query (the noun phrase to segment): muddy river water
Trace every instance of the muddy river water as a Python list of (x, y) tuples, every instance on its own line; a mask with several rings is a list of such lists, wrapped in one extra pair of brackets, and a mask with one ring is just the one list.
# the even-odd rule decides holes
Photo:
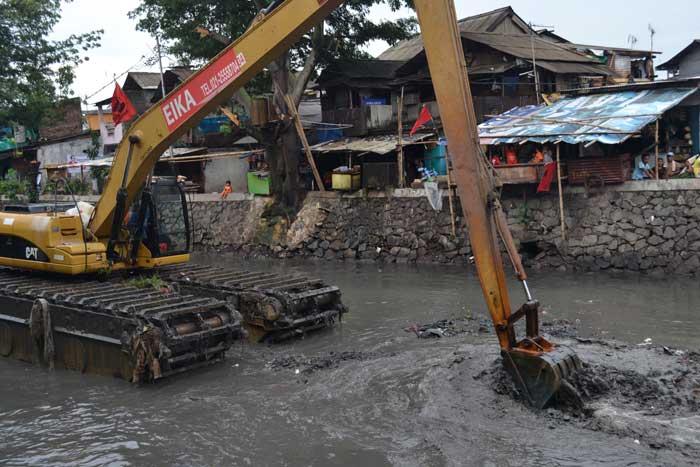
[[(455, 267), (349, 264), (244, 262), (249, 268), (304, 272), (340, 286), (350, 311), (341, 325), (297, 341), (274, 346), (239, 344), (223, 364), (149, 387), (137, 388), (123, 381), (41, 369), (4, 359), (0, 360), (0, 466), (191, 466), (266, 465), (310, 466), (356, 465), (475, 466), (603, 465), (610, 466), (700, 465), (700, 417), (698, 413), (651, 413), (646, 406), (632, 410), (600, 405), (595, 424), (558, 411), (535, 412), (496, 388), (484, 370), (494, 367), (498, 354), (495, 336), (487, 329), (439, 339), (419, 339), (405, 327), (454, 317), (487, 324), (482, 295), (474, 273)], [(642, 373), (684, 364), (681, 349), (700, 349), (700, 290), (697, 279), (671, 277), (664, 279), (539, 273), (531, 277), (531, 287), (546, 309), (542, 320), (567, 320), (580, 336), (617, 341), (621, 346), (595, 346), (585, 339), (575, 342), (582, 358), (615, 361), (617, 365)], [(196, 261), (241, 266), (239, 258), (198, 256)], [(519, 301), (523, 295), (514, 285), (513, 296)], [(659, 345), (670, 347), (667, 361)], [(653, 346), (638, 346), (649, 338)]]

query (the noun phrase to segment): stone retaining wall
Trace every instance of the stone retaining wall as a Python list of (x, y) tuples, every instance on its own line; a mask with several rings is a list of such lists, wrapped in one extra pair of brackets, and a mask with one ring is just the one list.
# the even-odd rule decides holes
[[(297, 217), (285, 214), (267, 215), (270, 199), (235, 194), (223, 202), (216, 195), (196, 195), (191, 206), (196, 248), (233, 251), (250, 256), (301, 257), (320, 260), (353, 260), (387, 262), (456, 263), (468, 261), (471, 253), (458, 199), (454, 204), (457, 235), (453, 237), (447, 196), (440, 212), (433, 211), (421, 190), (396, 190), (391, 194), (373, 193), (369, 196), (311, 192)], [(521, 248), (526, 266), (532, 268), (592, 271), (639, 271), (659, 276), (670, 273), (696, 273), (700, 268), (700, 179), (633, 182), (588, 194), (581, 188), (566, 188), (564, 197), (567, 240), (562, 240), (557, 196), (518, 192), (517, 196), (504, 195), (503, 202), (511, 229)]]

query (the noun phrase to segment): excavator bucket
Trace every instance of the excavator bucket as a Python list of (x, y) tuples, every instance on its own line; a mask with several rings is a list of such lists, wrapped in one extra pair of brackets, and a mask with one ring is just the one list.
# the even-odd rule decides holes
[(532, 406), (541, 409), (547, 406), (554, 397), (559, 394), (562, 389), (566, 389), (567, 397), (577, 399), (576, 404), (580, 405), (580, 396), (571, 393), (575, 389), (565, 380), (581, 367), (581, 361), (575, 352), (568, 347), (558, 345), (548, 352), (534, 352), (529, 350), (515, 349), (502, 352), (503, 362), (505, 367), (522, 393), (528, 400)]

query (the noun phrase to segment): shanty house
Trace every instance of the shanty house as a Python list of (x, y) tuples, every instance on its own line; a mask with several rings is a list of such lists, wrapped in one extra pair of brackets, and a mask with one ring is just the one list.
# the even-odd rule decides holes
[[(679, 176), (665, 171), (671, 160), (682, 163), (700, 152), (700, 78), (694, 78), (610, 86), (584, 90), (577, 90), (548, 106), (527, 106), (512, 109), (479, 125), (480, 142), (488, 148), (488, 153), (505, 184), (538, 183), (541, 176), (536, 170), (544, 165), (532, 157), (537, 150), (548, 147), (557, 153), (566, 169), (569, 184), (601, 184), (620, 183), (629, 180), (641, 157), (648, 154), (654, 161), (658, 156), (660, 165), (656, 177)], [(509, 160), (508, 152), (514, 153), (517, 160)]]
[(657, 67), (658, 70), (666, 70), (669, 78), (688, 78), (700, 76), (700, 39), (696, 39), (685, 48), (671, 59)]
[[(537, 70), (540, 93), (550, 93), (573, 88), (584, 87), (616, 74), (595, 56), (541, 37), (526, 24), (509, 6), (479, 15), (462, 19), (459, 23), (478, 121), (483, 121), (487, 115), (500, 113), (512, 107), (537, 103), (537, 89), (533, 69)], [(409, 121), (416, 118), (422, 105), (427, 105), (434, 116), (439, 117), (421, 36), (417, 36), (400, 42), (383, 53), (375, 60), (336, 62), (325, 69), (318, 81), (321, 89), (324, 122), (348, 124), (353, 126), (345, 134), (357, 136), (396, 129), (397, 100), (403, 89), (404, 97), (403, 119)]]

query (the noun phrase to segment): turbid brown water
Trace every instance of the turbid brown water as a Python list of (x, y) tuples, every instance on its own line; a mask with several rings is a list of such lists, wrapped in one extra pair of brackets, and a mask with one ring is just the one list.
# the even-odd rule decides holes
[[(412, 267), (317, 263), (253, 263), (249, 267), (301, 271), (339, 285), (351, 310), (339, 327), (276, 347), (236, 345), (225, 364), (149, 387), (136, 388), (122, 381), (63, 372), (52, 372), (12, 361), (0, 360), (0, 465), (90, 466), (361, 465), (456, 465), (479, 466), (552, 465), (697, 465), (700, 442), (700, 417), (693, 403), (693, 384), (698, 376), (693, 354), (674, 350), (700, 347), (700, 292), (696, 280), (672, 278), (665, 280), (597, 275), (536, 274), (530, 284), (546, 308), (545, 321), (557, 321), (550, 329), (577, 349), (593, 374), (581, 384), (595, 393), (599, 378), (608, 382), (609, 392), (592, 400), (587, 415), (553, 409), (538, 413), (524, 406), (501, 379), (495, 336), (488, 330), (481, 292), (473, 273), (458, 268)], [(404, 327), (453, 318), (458, 335), (440, 339), (418, 339)], [(200, 256), (197, 261), (231, 264), (242, 261), (234, 257)], [(661, 379), (660, 396), (644, 393)], [(520, 300), (522, 293), (514, 287), (513, 296)], [(594, 339), (576, 341), (574, 334)], [(596, 342), (615, 338), (618, 344)], [(649, 337), (653, 345), (639, 345)], [(639, 375), (638, 381), (623, 372)]]

